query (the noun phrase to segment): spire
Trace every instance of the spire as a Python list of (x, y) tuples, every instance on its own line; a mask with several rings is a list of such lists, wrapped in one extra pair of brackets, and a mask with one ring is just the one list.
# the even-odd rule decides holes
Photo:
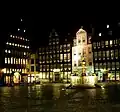
[(81, 26), (81, 29), (83, 29), (83, 26)]
[(24, 36), (26, 31), (24, 19), (22, 18), (20, 18), (18, 22), (19, 22), (18, 26), (17, 31), (19, 35)]
[(54, 37), (58, 36), (57, 31), (56, 33), (55, 29), (51, 29), (53, 30), (51, 31), (49, 37)]

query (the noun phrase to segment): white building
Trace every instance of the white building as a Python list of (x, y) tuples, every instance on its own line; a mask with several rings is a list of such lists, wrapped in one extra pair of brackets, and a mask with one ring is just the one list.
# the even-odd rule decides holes
[(76, 38), (73, 40), (72, 55), (72, 73), (75, 74), (75, 73), (80, 75), (84, 72), (82, 72), (82, 67), (83, 65), (82, 66), (83, 58), (85, 62), (86, 74), (87, 75), (93, 72), (93, 58), (92, 47), (91, 40), (91, 36), (88, 36), (86, 31), (81, 28), (76, 34)]

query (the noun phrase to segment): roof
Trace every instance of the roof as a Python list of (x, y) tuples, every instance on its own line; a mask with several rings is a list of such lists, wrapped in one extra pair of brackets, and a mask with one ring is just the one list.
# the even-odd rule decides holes
[(81, 33), (88, 33), (86, 31), (81, 28), (80, 28), (76, 34)]

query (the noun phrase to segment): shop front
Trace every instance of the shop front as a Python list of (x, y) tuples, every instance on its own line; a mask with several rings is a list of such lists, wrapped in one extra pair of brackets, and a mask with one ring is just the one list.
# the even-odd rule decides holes
[(53, 74), (53, 82), (57, 82), (55, 83), (61, 82), (60, 71), (60, 69), (54, 69)]
[(14, 85), (19, 84), (23, 84), (27, 83), (27, 74), (23, 74), (20, 72), (13, 72), (10, 74), (4, 74), (4, 84), (7, 85), (16, 84)]

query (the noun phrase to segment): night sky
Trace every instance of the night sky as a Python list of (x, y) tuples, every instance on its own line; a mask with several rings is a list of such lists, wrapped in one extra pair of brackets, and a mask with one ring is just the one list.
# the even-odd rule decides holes
[[(26, 28), (28, 32), (28, 36), (32, 42), (32, 46), (34, 46), (34, 49), (46, 43), (46, 39), (48, 39), (49, 32), (54, 28), (58, 32), (59, 32), (63, 35), (70, 33), (75, 36), (76, 31), (82, 26), (85, 26), (82, 28), (89, 29), (92, 23), (92, 26), (99, 28), (104, 24), (109, 24), (107, 23), (114, 21), (112, 20), (118, 21), (118, 19), (116, 15), (111, 7), (107, 8), (102, 5), (102, 8), (99, 3), (99, 6), (87, 4), (84, 7), (84, 3), (78, 4), (79, 3), (74, 4), (62, 3), (53, 3), (49, 2), (51, 3), (40, 3), (36, 5), (35, 4), (31, 5), (26, 3), (22, 4), (17, 4), (17, 6), (13, 4), (9, 6), (10, 7), (6, 10), (3, 10), (1, 14), (1, 22), (0, 20), (1, 26), (0, 25), (2, 37), (3, 36), (9, 32), (10, 32), (18, 28), (21, 16), (24, 20), (24, 21)], [(114, 18), (113, 16), (114, 14)]]

